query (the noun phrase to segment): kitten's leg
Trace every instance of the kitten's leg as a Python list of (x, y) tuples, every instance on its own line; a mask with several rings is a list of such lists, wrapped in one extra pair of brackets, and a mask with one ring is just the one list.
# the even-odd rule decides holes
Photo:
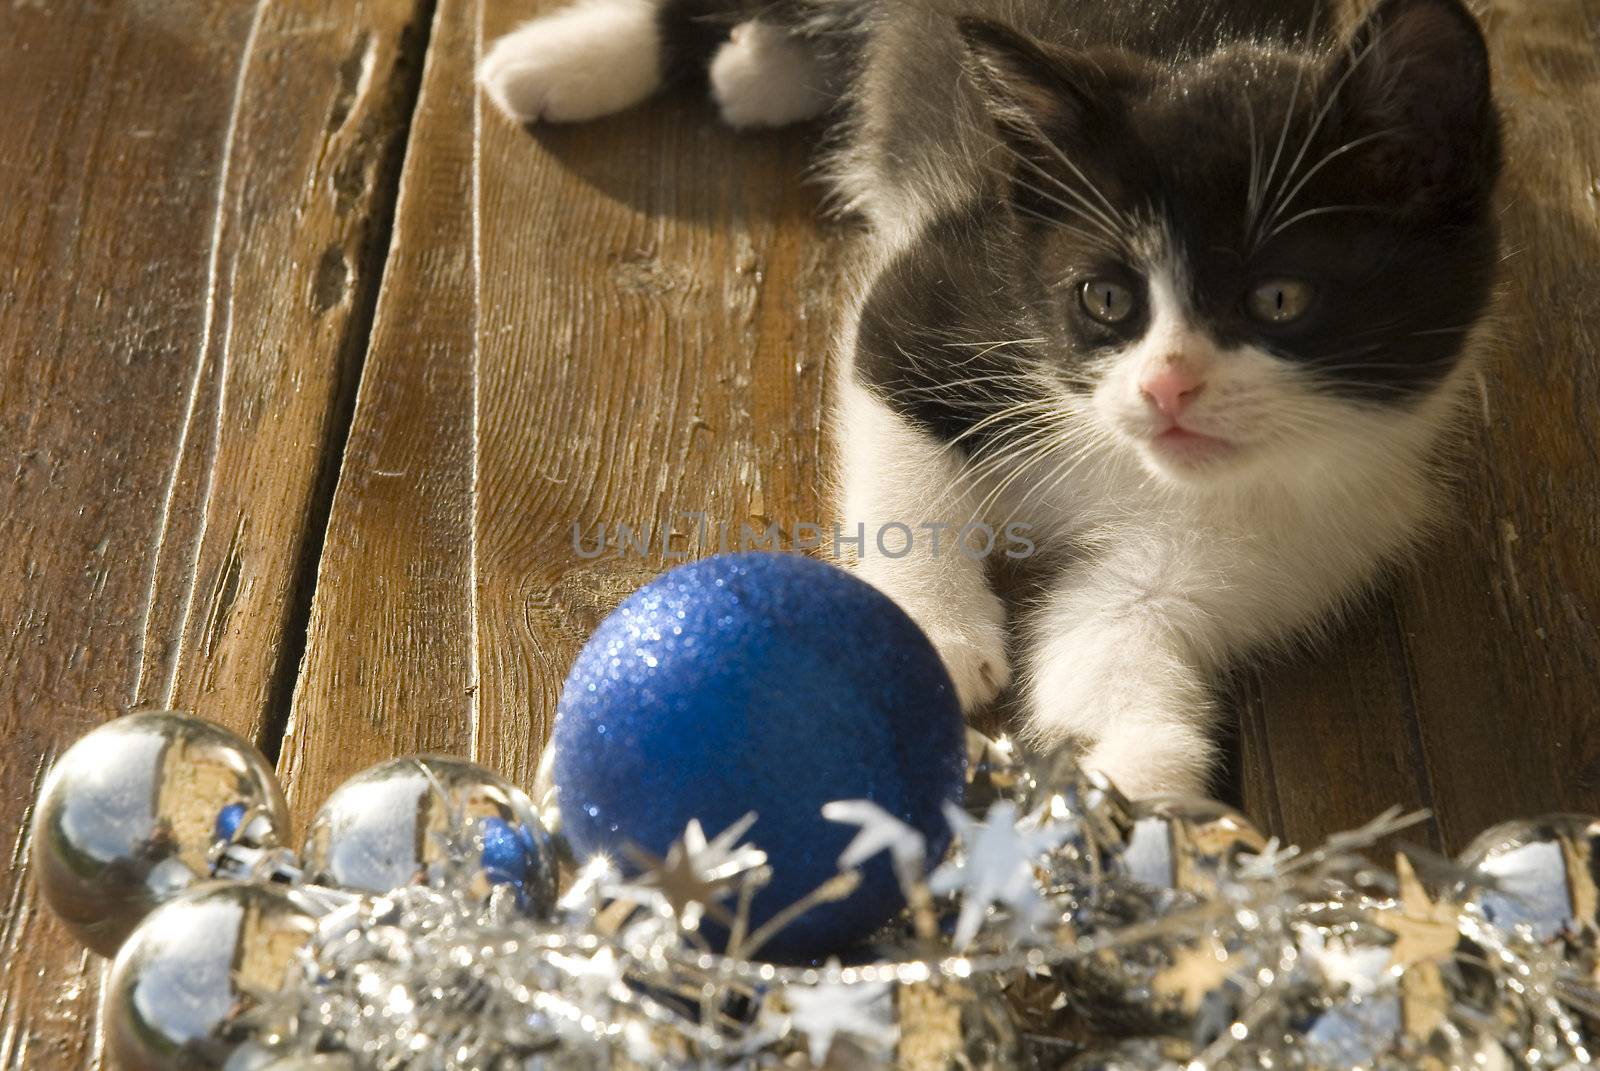
[(532, 21), (495, 42), (479, 66), (478, 80), (492, 101), (509, 116), (521, 122), (567, 122), (587, 120), (620, 111), (646, 99), (663, 85), (663, 44), (657, 4), (649, 0), (581, 0), (576, 4)]
[(829, 109), (838, 94), (830, 71), (807, 40), (769, 23), (753, 20), (735, 26), (728, 41), (717, 51), (708, 70), (712, 93), (724, 121), (735, 128), (779, 127), (814, 117)]
[(1216, 709), (1200, 655), (1207, 652), (1208, 614), (1185, 590), (1194, 578), (1160, 549), (1142, 544), (1077, 568), (1030, 622), (1026, 680), (1027, 731), (1039, 743), (1053, 744), (1072, 737), (1088, 743), (1084, 764), (1105, 774), (1129, 796), (1206, 795), (1216, 750), (1212, 737)]
[[(910, 425), (859, 385), (848, 381), (842, 386), (840, 412), (844, 491), (840, 523), (847, 536), (853, 538), (859, 524), (865, 532), (865, 548), (856, 567), (859, 574), (895, 600), (929, 636), (952, 677), (964, 712), (988, 704), (1011, 679), (1005, 647), (1005, 608), (988, 583), (983, 560), (961, 550), (953, 532), (945, 532), (935, 548), (934, 532), (922, 526), (949, 523), (958, 527), (972, 517), (970, 496), (951, 492), (962, 484), (958, 460), (940, 443)], [(910, 552), (895, 558), (881, 551), (875, 539), (883, 525), (904, 524), (914, 531)], [(905, 541), (898, 534), (886, 540), (891, 552), (898, 552)]]

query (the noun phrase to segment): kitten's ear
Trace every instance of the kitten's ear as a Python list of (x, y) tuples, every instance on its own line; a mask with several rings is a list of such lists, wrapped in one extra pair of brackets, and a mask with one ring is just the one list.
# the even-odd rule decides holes
[(1104, 98), (1104, 76), (1085, 60), (1060, 50), (1048, 50), (999, 22), (977, 17), (963, 17), (956, 21), (965, 50), (967, 70), (1002, 136), (1013, 143), (1036, 142), (1065, 134), (1079, 124)]
[(1331, 92), (1336, 93), (1351, 136), (1372, 136), (1361, 156), (1374, 171), (1374, 180), (1407, 202), (1461, 208), (1476, 207), (1492, 188), (1500, 163), (1498, 118), (1492, 100), (1488, 53), (1480, 26), (1460, 0), (1380, 0), (1352, 35), (1332, 74)]

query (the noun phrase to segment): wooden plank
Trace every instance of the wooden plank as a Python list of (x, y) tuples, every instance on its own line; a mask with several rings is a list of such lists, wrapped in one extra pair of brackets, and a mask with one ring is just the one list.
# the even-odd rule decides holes
[(474, 229), (475, 103), (470, 74), (476, 39), (475, 10), (470, 0), (446, 0), (438, 5), (400, 186), (390, 254), (318, 573), (306, 647), (278, 766), (291, 802), (303, 819), (343, 777), (385, 757), (421, 751), (468, 754), (474, 737), (471, 590), (477, 260)]
[[(821, 224), (820, 189), (803, 183), (815, 147), (802, 131), (743, 137), (724, 128), (698, 94), (689, 92), (588, 127), (542, 129), (536, 139), (492, 113), (484, 119), (482, 180), (484, 220), (478, 550), (481, 756), (497, 768), (528, 774), (548, 733), (559, 687), (578, 650), (603, 614), (639, 584), (673, 564), (663, 551), (696, 558), (718, 551), (718, 525), (793, 526), (832, 517), (822, 487), (824, 392), (843, 291), (846, 229)], [(651, 551), (584, 560), (573, 549), (573, 523), (586, 533), (623, 523), (654, 534)], [(484, 30), (490, 39), (514, 26), (518, 12), (497, 4)]]
[[(842, 237), (818, 230), (817, 192), (801, 183), (811, 146), (794, 134), (744, 139), (722, 129), (701, 101), (678, 96), (593, 125), (528, 132), (483, 109), (470, 86), (480, 40), (473, 4), (441, 4), (397, 217), (396, 240), (323, 562), (310, 640), (282, 764), (298, 811), (307, 812), (341, 779), (375, 760), (421, 747), (468, 753), (526, 784), (548, 730), (560, 682), (593, 624), (625, 594), (667, 565), (658, 538), (648, 556), (583, 560), (573, 547), (571, 525), (624, 524), (672, 536), (673, 552), (697, 556), (716, 549), (715, 525), (703, 536), (679, 513), (699, 511), (718, 521), (817, 519), (822, 392), (838, 294)], [(536, 11), (531, 5), (495, 5), (481, 32), (490, 39)], [(474, 134), (477, 130), (479, 232), (472, 231)]]
[(1434, 807), (1437, 843), (1453, 851), (1494, 820), (1558, 809), (1600, 811), (1600, 738), (1594, 731), (1600, 693), (1600, 461), (1594, 417), (1600, 397), (1594, 357), (1600, 338), (1600, 237), (1595, 162), (1600, 156), (1600, 5), (1593, 0), (1495, 0), (1483, 6), (1510, 137), (1505, 199), (1507, 323), (1501, 358), (1482, 383), (1466, 430), (1456, 515), (1419, 563), (1310, 668), (1305, 663), (1265, 673), (1262, 701), (1244, 705), (1244, 797), (1249, 808), (1282, 824), (1277, 830), (1304, 841), (1366, 817), (1380, 800)]
[[(1239, 765), (1244, 810), (1264, 829), (1293, 843), (1315, 844), (1332, 832), (1357, 826), (1394, 805), (1410, 811), (1432, 810), (1432, 800), (1419, 743), (1408, 678), (1402, 663), (1391, 595), (1376, 595), (1343, 626), (1331, 650), (1314, 649), (1262, 666), (1245, 667), (1234, 676), (1232, 693), (1240, 716)], [(1410, 843), (1438, 847), (1437, 827), (1431, 820), (1403, 834)]]
[(0, 94), (10, 105), (0, 144), (8, 191), (0, 221), (0, 442), (19, 447), (4, 458), (0, 543), (0, 828), (12, 849), (5, 869), (0, 994), (0, 1068), (54, 1069), (97, 1064), (95, 1021), (100, 962), (79, 952), (36, 899), (28, 870), (27, 815), (41, 774), (55, 754), (94, 724), (137, 705), (185, 705), (252, 735), (275, 722), (276, 683), (298, 647), (292, 635), (300, 560), (315, 543), (328, 475), (322, 459), (341, 428), (379, 269), (369, 247), (385, 230), (399, 133), (410, 110), (413, 0), (287, 0), (269, 5), (186, 0), (164, 5), (6, 5), (0, 12)]
[(1495, 374), (1484, 383), (1475, 429), (1478, 449), (1465, 481), (1464, 522), (1400, 597), (1399, 607), (1416, 690), (1418, 712), (1446, 844), (1457, 847), (1493, 821), (1559, 809), (1600, 812), (1600, 451), (1600, 371), (1600, 124), (1600, 4), (1593, 0), (1495, 0), (1486, 11), (1510, 131), (1507, 211), (1508, 341)]

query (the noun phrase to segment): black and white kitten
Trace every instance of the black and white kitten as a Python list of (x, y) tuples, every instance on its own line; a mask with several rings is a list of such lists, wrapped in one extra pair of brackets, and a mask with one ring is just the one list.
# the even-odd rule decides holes
[(1492, 196), (1502, 152), (1482, 33), (1459, 0), (1382, 0), (1346, 34), (1323, 37), (1319, 0), (660, 0), (586, 0), (500, 40), (479, 75), (490, 97), (519, 120), (583, 120), (633, 104), (683, 72), (704, 68), (724, 117), (737, 125), (778, 125), (837, 107), (842, 141), (833, 174), (842, 197), (869, 221), (869, 269), (846, 334), (837, 396), (844, 483), (841, 515), (853, 526), (1022, 523), (1057, 563), (1040, 597), (1008, 615), (982, 558), (924, 538), (895, 558), (868, 543), (858, 569), (910, 611), (939, 648), (970, 711), (1016, 680), (1032, 737), (1083, 740), (1088, 761), (1133, 795), (1203, 792), (1213, 761), (1211, 679), (1233, 659), (1317, 627), (1417, 539), (1441, 500), (1433, 459), (1481, 351), (1498, 254)]

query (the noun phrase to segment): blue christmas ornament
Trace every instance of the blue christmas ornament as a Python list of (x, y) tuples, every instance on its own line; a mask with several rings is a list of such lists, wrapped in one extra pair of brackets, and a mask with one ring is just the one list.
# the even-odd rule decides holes
[[(953, 686), (934, 648), (912, 620), (887, 597), (844, 570), (794, 554), (740, 554), (716, 557), (671, 571), (633, 594), (597, 629), (567, 678), (554, 731), (554, 778), (567, 838), (582, 859), (600, 852), (627, 866), (629, 844), (661, 858), (694, 818), (711, 837), (753, 811), (759, 818), (744, 839), (766, 852), (774, 877), (753, 903), (753, 929), (837, 873), (837, 859), (855, 830), (821, 817), (824, 803), (868, 798), (924, 834), (930, 866), (942, 856), (951, 835), (940, 806), (961, 800), (964, 780), (964, 727)], [(871, 934), (898, 910), (903, 900), (887, 859), (880, 855), (865, 866), (860, 887), (845, 900), (815, 907), (786, 927), (758, 954), (782, 961), (812, 960), (843, 951)]]

